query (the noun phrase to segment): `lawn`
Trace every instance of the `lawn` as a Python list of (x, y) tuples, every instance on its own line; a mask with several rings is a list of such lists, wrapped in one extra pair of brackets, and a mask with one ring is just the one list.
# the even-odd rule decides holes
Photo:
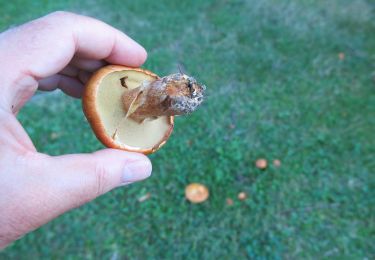
[[(160, 151), (150, 156), (153, 163), (153, 176), (146, 181), (115, 190), (78, 209), (69, 212), (16, 242), (0, 254), (0, 259), (62, 259), (222, 259), (375, 259), (375, 251), (375, 33), (375, 6), (366, 0), (294, 1), (271, 0), (163, 1), (103, 1), (10, 1), (0, 0), (0, 31), (56, 10), (68, 10), (98, 18), (124, 31), (143, 45), (150, 53), (144, 67), (162, 75), (177, 72), (179, 64), (188, 73), (207, 85), (207, 98), (203, 106), (191, 116), (177, 118), (174, 132), (170, 140)], [(39, 150), (54, 155), (93, 151), (103, 148), (94, 136), (82, 112), (80, 101), (57, 93), (37, 94), (21, 111), (19, 118)], [(191, 205), (184, 199), (184, 187), (191, 182), (203, 182), (210, 190), (211, 196), (204, 204)], [(259, 170), (254, 165), (256, 158), (266, 158), (271, 164), (266, 170)], [(237, 199), (238, 192), (246, 192), (248, 198), (243, 201)], [(142, 203), (137, 200), (148, 192), (152, 196)], [(280, 159), (282, 164), (279, 168), (272, 166), (273, 159)], [(234, 200), (233, 205), (227, 205), (226, 198)]]

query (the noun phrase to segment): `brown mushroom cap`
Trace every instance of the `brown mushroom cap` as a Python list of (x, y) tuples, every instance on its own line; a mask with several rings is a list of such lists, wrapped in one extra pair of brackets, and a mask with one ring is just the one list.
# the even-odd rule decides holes
[(238, 195), (238, 199), (241, 200), (245, 200), (247, 198), (247, 194), (244, 192), (240, 192)]
[[(122, 101), (122, 97), (124, 93), (132, 89), (139, 87), (143, 81), (153, 81), (159, 78), (155, 73), (139, 68), (132, 68), (114, 65), (109, 65), (98, 70), (90, 79), (87, 83), (83, 97), (83, 110), (97, 138), (107, 147), (148, 154), (155, 152), (165, 143), (172, 133), (174, 124), (174, 116), (162, 116), (154, 120), (144, 122), (140, 124), (129, 118), (125, 118), (126, 112), (123, 107)], [(121, 83), (121, 79), (126, 77), (126, 87)]]
[(256, 167), (260, 169), (264, 169), (267, 168), (267, 160), (262, 158), (260, 159), (258, 159), (255, 164), (256, 164)]
[(201, 203), (207, 200), (209, 196), (209, 191), (207, 187), (199, 183), (192, 183), (187, 186), (185, 190), (185, 196), (190, 202), (195, 203)]

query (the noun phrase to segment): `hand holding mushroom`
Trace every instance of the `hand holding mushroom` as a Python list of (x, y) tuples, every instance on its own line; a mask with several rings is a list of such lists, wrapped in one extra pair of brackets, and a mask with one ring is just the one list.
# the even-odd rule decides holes
[(68, 210), (79, 206), (116, 187), (143, 179), (151, 174), (151, 163), (144, 155), (112, 149), (107, 149), (90, 154), (80, 154), (57, 156), (51, 156), (38, 152), (27, 134), (15, 116), (23, 105), (30, 99), (37, 89), (50, 91), (57, 87), (71, 96), (78, 97), (82, 96), (83, 86), (92, 73), (107, 63), (136, 67), (140, 66), (146, 59), (146, 51), (131, 39), (119, 31), (95, 19), (64, 12), (57, 12), (0, 34), (0, 66), (1, 72), (0, 123), (0, 248), (4, 247), (12, 241), (35, 229)]

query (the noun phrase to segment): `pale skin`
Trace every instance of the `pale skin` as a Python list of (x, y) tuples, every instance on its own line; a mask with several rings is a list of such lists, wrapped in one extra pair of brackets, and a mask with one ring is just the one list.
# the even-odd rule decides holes
[[(51, 156), (38, 152), (29, 137), (16, 117), (17, 113), (38, 89), (48, 91), (58, 88), (70, 96), (79, 98), (90, 74), (107, 63), (137, 67), (143, 64), (147, 56), (146, 51), (137, 43), (123, 33), (106, 24), (95, 19), (66, 12), (56, 12), (0, 34), (0, 204), (0, 249), (65, 212), (77, 207), (115, 188), (150, 177), (152, 167), (148, 158), (144, 155), (111, 149), (106, 149), (89, 154), (73, 154), (58, 156)], [(64, 116), (62, 113), (54, 116)]]

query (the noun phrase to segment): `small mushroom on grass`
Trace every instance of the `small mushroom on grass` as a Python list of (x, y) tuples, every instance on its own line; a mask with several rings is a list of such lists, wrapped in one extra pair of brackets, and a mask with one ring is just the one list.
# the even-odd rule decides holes
[(241, 200), (245, 200), (247, 198), (247, 194), (244, 192), (240, 192), (238, 195), (238, 199)]
[(273, 162), (273, 165), (276, 167), (280, 167), (281, 165), (281, 161), (279, 159), (275, 159)]
[(207, 200), (209, 196), (209, 191), (207, 187), (202, 184), (198, 183), (191, 183), (193, 184), (189, 184), (185, 189), (185, 195), (186, 199), (190, 201), (192, 203), (201, 203)]
[(255, 163), (256, 167), (260, 169), (263, 169), (267, 168), (267, 160), (262, 158), (255, 161), (257, 162)]

